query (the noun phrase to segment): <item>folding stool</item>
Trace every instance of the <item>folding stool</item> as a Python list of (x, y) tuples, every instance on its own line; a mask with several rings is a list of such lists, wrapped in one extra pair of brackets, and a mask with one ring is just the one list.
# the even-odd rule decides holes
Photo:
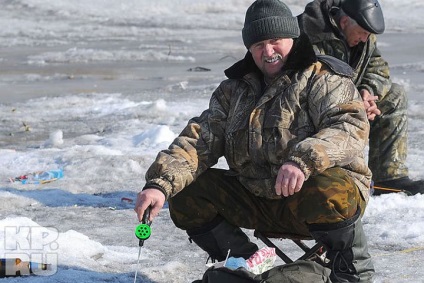
[[(320, 242), (316, 242), (311, 248), (302, 241), (309, 240), (315, 240), (311, 237), (305, 237), (297, 235), (289, 234), (280, 234), (266, 233), (255, 230), (253, 235), (258, 238), (265, 244), (269, 247), (275, 248), (276, 253), (286, 264), (291, 263), (297, 260), (310, 260), (315, 261), (323, 265), (325, 264), (325, 260), (322, 256), (325, 251), (323, 244)], [(294, 260), (289, 257), (278, 247), (270, 240), (270, 238), (285, 239), (293, 241), (299, 248), (303, 250), (304, 254), (300, 257)]]

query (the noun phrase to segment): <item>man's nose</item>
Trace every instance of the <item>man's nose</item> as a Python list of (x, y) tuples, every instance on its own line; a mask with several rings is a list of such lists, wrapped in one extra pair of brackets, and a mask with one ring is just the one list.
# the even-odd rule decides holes
[(266, 44), (264, 49), (265, 49), (264, 51), (266, 56), (270, 56), (274, 54), (274, 48), (272, 44)]

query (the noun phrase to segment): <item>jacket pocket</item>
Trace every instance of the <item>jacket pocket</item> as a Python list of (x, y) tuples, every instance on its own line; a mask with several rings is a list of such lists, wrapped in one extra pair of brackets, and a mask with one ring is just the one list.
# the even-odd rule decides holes
[(271, 164), (281, 164), (287, 156), (287, 147), (288, 142), (294, 138), (289, 128), (293, 120), (292, 113), (286, 109), (282, 109), (274, 110), (268, 112), (265, 118), (263, 128), (263, 145), (266, 155), (268, 159)]
[(244, 164), (250, 160), (249, 149), (249, 145), (248, 132), (247, 128), (242, 128), (229, 133), (227, 133), (226, 143), (225, 150), (225, 157), (230, 168), (236, 168), (240, 169), (244, 167)]

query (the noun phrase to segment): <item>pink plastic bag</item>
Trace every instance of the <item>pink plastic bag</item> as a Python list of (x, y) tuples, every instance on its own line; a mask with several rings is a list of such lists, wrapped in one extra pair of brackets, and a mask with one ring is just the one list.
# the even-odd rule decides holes
[(248, 259), (246, 261), (249, 271), (255, 274), (260, 274), (272, 268), (274, 265), (276, 258), (275, 248), (268, 247), (264, 247), (256, 252)]

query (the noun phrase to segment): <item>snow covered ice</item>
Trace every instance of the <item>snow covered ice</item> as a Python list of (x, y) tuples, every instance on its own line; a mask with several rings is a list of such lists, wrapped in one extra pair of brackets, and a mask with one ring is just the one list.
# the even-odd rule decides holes
[[(194, 244), (190, 244), (185, 233), (173, 226), (166, 206), (152, 224), (152, 236), (145, 242), (141, 252), (140, 263), (137, 267), (138, 243), (133, 231), (138, 223), (133, 207), (137, 192), (144, 186), (144, 174), (159, 150), (167, 147), (191, 117), (198, 115), (207, 106), (210, 94), (224, 77), (223, 70), (242, 58), (246, 52), (240, 37), (244, 14), (252, 0), (162, 0), (158, 1), (132, 0), (74, 0), (0, 0), (0, 170), (0, 257), (17, 255), (56, 264), (56, 269), (48, 276), (33, 276), (0, 280), (7, 282), (133, 282), (135, 270), (139, 269), (137, 282), (158, 283), (191, 282), (202, 277), (207, 255)], [(377, 196), (371, 199), (363, 220), (376, 270), (376, 282), (424, 282), (424, 195), (408, 197), (401, 194)], [(392, 79), (406, 87), (409, 98), (409, 142), (408, 162), (411, 178), (424, 178), (424, 111), (423, 53), (424, 45), (424, 5), (421, 0), (381, 0), (386, 19), (386, 32), (379, 37), (379, 47), (391, 67)], [(60, 169), (64, 170), (64, 178), (44, 185), (26, 185), (8, 182), (9, 178), (40, 170)], [(287, 0), (294, 14), (300, 13), (307, 1)], [(292, 255), (297, 253), (296, 246), (280, 241)], [(196, 72), (196, 67), (204, 67), (211, 71)], [(40, 241), (29, 242), (28, 235)], [(226, 162), (222, 161), (217, 166), (224, 167)], [(247, 231), (259, 245), (264, 246)]]

